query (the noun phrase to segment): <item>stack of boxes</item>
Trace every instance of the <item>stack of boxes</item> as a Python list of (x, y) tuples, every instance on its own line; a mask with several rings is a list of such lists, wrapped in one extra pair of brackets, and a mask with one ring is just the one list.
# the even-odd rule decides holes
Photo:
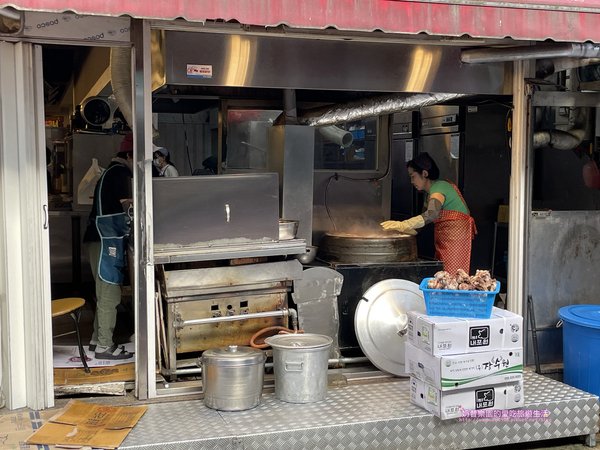
[(406, 343), (405, 360), (406, 371), (410, 374), (411, 401), (442, 419), (460, 418), (469, 415), (473, 411), (487, 409), (509, 409), (522, 407), (524, 403), (523, 378), (523, 337), (522, 333), (523, 317), (494, 307), (490, 319), (480, 319), (432, 316), (412, 311), (408, 313), (408, 339)]

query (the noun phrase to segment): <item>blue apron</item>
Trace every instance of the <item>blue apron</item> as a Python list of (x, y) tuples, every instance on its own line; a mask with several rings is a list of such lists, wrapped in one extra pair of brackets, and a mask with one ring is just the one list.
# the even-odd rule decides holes
[(102, 186), (105, 174), (111, 169), (109, 168), (104, 173), (101, 178), (98, 193), (100, 197), (97, 202), (98, 207), (96, 219), (95, 223), (101, 240), (101, 248), (98, 269), (98, 276), (104, 281), (110, 284), (120, 285), (123, 284), (125, 264), (125, 253), (127, 240), (130, 230), (129, 226), (130, 222), (129, 218), (125, 212), (105, 215), (102, 214), (101, 197)]

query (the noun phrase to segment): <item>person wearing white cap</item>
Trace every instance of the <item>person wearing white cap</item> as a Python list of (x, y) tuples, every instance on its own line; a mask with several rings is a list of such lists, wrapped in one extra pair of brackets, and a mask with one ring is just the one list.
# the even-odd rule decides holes
[(170, 161), (170, 155), (168, 150), (164, 147), (160, 147), (154, 146), (153, 158), (154, 158), (153, 162), (155, 166), (158, 170), (158, 176), (163, 177), (178, 177), (179, 175), (178, 171), (174, 165)]

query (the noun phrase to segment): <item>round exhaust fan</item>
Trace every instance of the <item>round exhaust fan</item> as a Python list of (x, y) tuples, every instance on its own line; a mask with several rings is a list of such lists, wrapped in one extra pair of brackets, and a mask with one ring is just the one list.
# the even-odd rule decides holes
[(95, 97), (89, 97), (82, 102), (81, 109), (81, 115), (87, 124), (105, 129), (111, 129), (113, 122), (113, 118), (116, 107), (105, 97), (93, 96)]

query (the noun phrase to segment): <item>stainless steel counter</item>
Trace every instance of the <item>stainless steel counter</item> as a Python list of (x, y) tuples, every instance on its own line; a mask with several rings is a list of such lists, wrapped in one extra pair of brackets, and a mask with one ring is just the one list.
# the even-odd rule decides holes
[(441, 420), (409, 402), (409, 379), (394, 378), (390, 381), (330, 388), (326, 401), (308, 404), (293, 404), (278, 401), (272, 393), (264, 394), (261, 405), (252, 410), (237, 412), (222, 412), (209, 409), (199, 400), (149, 404), (148, 410), (120, 447), (124, 449), (318, 449), (439, 449), (474, 448), (575, 436), (588, 436), (588, 444), (594, 445), (598, 426), (598, 397), (534, 373), (525, 373), (525, 410), (549, 410), (549, 416), (546, 420), (514, 417), (509, 420)]

